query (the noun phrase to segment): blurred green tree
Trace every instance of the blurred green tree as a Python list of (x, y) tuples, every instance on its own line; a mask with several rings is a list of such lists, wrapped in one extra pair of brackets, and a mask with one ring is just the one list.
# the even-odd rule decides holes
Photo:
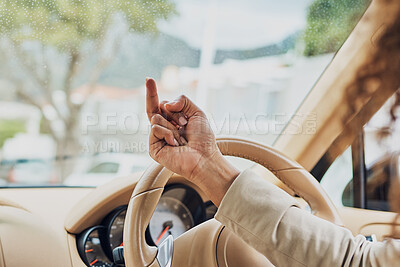
[(305, 43), (304, 56), (312, 56), (327, 53), (336, 52), (347, 38), (370, 3), (370, 0), (316, 0), (308, 7), (307, 22), (307, 26), (303, 37)]
[(0, 148), (2, 147), (6, 139), (13, 137), (14, 137), (15, 134), (26, 131), (25, 124), (23, 121), (15, 120), (0, 120)]
[[(138, 33), (157, 33), (157, 21), (167, 19), (176, 13), (174, 3), (167, 0), (12, 0), (0, 0), (0, 55), (2, 59), (0, 66), (3, 78), (11, 81), (20, 99), (39, 108), (42, 112), (44, 128), (48, 129), (58, 146), (58, 156), (63, 156), (67, 152), (65, 149), (77, 143), (77, 125), (80, 112), (105, 67), (111, 63), (119, 49), (122, 38), (130, 31)], [(88, 91), (84, 99), (73, 99), (73, 89), (83, 82), (87, 82)], [(119, 30), (122, 26), (127, 28), (126, 32)], [(83, 72), (85, 77), (81, 77)]]

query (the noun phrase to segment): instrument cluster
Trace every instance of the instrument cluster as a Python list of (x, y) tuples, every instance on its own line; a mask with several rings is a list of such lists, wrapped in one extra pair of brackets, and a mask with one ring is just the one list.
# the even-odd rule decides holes
[[(186, 185), (180, 184), (167, 185), (164, 191), (147, 228), (146, 233), (146, 240), (149, 245), (156, 246), (171, 234), (174, 239), (193, 227), (211, 218), (215, 215), (217, 208), (209, 201), (204, 203), (199, 194), (192, 188)], [(87, 229), (78, 235), (77, 240), (78, 251), (84, 263), (88, 266), (111, 267), (120, 265), (115, 264), (113, 260), (113, 250), (118, 247), (123, 246), (123, 231), (127, 206), (125, 205), (116, 208), (105, 217), (100, 225), (94, 226)]]

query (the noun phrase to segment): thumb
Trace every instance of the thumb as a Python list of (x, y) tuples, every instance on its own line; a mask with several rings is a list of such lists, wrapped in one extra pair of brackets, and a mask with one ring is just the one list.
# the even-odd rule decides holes
[(165, 106), (166, 109), (171, 112), (182, 112), (185, 116), (189, 117), (189, 118), (197, 113), (203, 113), (201, 109), (194, 104), (190, 99), (183, 95), (178, 98), (178, 99), (171, 102), (166, 103)]
[(176, 101), (172, 101), (165, 104), (165, 107), (168, 111), (173, 112), (181, 112), (183, 110), (185, 103), (183, 101), (179, 101), (175, 100)]

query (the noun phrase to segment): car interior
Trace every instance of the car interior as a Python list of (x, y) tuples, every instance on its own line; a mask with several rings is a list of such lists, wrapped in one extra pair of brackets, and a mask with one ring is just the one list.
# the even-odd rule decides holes
[[(0, 266), (178, 266), (273, 266), (268, 259), (252, 248), (213, 218), (218, 209), (197, 186), (155, 162), (151, 162), (145, 170), (112, 179), (98, 186), (1, 186), (0, 193)], [(360, 68), (369, 62), (371, 57), (382, 52), (376, 46), (376, 41), (396, 18), (400, 11), (400, 1), (372, 0), (359, 21), (287, 123), (272, 145), (266, 144), (238, 135), (223, 136), (217, 134), (217, 143), (222, 153), (233, 160), (242, 159), (262, 178), (276, 185), (298, 200), (302, 207), (314, 215), (351, 230), (354, 235), (363, 235), (373, 242), (382, 241), (389, 237), (394, 227), (400, 226), (394, 223), (397, 213), (390, 209), (388, 196), (390, 180), (397, 175), (399, 153), (385, 154), (377, 159), (366, 162), (365, 153), (369, 136), (368, 123), (391, 102), (396, 90), (376, 86), (367, 98), (351, 99), (348, 92)], [(340, 184), (335, 182), (341, 174), (335, 164), (345, 160), (351, 176)], [(343, 189), (338, 196), (331, 195), (330, 188), (337, 186)], [(312, 129), (307, 132), (298, 129)], [(302, 114), (311, 114), (311, 118)]]

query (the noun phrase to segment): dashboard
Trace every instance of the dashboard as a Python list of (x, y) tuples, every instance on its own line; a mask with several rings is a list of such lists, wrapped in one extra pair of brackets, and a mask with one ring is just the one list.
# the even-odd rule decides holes
[[(209, 219), (213, 218), (217, 210), (216, 206), (209, 201), (204, 202), (198, 192), (190, 186), (181, 183), (171, 184), (166, 186), (145, 233), (147, 243), (152, 246), (156, 246), (171, 234), (175, 239), (183, 233)], [(127, 205), (121, 205), (114, 209), (103, 218), (100, 224), (90, 227), (84, 230), (76, 238), (78, 252), (83, 262), (88, 266), (95, 266), (106, 267), (121, 266), (115, 264), (113, 260), (113, 250), (123, 246), (123, 231)]]

